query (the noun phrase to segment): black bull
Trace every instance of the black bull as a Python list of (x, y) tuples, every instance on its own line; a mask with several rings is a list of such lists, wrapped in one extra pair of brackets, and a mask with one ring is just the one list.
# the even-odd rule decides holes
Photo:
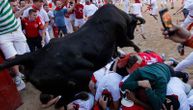
[(112, 5), (108, 4), (100, 8), (85, 24), (85, 25), (76, 32), (67, 36), (66, 38), (53, 39), (50, 43), (43, 48), (33, 53), (27, 53), (23, 55), (18, 55), (14, 60), (4, 62), (4, 64), (0, 65), (1, 69), (9, 67), (15, 65), (24, 65), (27, 70), (29, 70), (26, 76), (31, 83), (39, 90), (42, 92), (52, 94), (62, 94), (68, 103), (77, 92), (88, 90), (88, 83), (90, 79), (93, 72), (107, 64), (110, 59), (115, 47), (114, 45), (121, 47), (128, 46), (132, 46), (137, 52), (140, 49), (130, 40), (134, 39), (134, 30), (137, 24), (145, 23), (144, 19), (137, 17), (133, 15), (129, 15)]

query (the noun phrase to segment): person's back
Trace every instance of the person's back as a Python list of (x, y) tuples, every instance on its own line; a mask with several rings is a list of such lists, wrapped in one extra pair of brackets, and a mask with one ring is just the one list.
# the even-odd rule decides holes
[[(127, 89), (131, 90), (129, 91), (133, 91), (137, 90), (137, 88), (141, 87), (145, 89), (145, 93), (147, 97), (147, 99), (149, 103), (153, 109), (154, 110), (156, 110), (161, 109), (162, 105), (162, 104), (165, 100), (166, 92), (167, 83), (169, 82), (171, 76), (171, 72), (169, 67), (167, 65), (159, 63), (155, 63), (157, 64), (154, 64), (140, 68), (134, 71), (130, 76), (123, 84), (121, 88), (122, 91), (124, 91)], [(141, 81), (144, 82), (148, 81), (149, 82), (151, 87), (143, 87), (143, 85), (141, 85)]]

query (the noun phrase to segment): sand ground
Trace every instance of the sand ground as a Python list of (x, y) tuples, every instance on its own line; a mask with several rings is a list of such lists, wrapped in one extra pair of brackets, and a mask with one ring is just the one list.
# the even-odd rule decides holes
[[(184, 56), (180, 56), (177, 51), (176, 48), (177, 44), (176, 44), (169, 40), (164, 39), (162, 34), (160, 30), (162, 26), (160, 22), (160, 20), (156, 21), (147, 13), (144, 13), (143, 15), (146, 20), (146, 24), (144, 25), (145, 31), (145, 35), (147, 39), (143, 39), (139, 34), (139, 32), (135, 32), (136, 37), (135, 38), (134, 42), (143, 50), (141, 51), (149, 49), (161, 54), (164, 53), (166, 56), (166, 58), (173, 57), (179, 60), (181, 60), (186, 56), (192, 51), (190, 48), (186, 48), (185, 50), (185, 54)], [(26, 90), (21, 93), (21, 95), (23, 99), (23, 103), (25, 103), (17, 110), (54, 110), (54, 108), (52, 107), (47, 109), (43, 109), (40, 107), (39, 96), (40, 92), (33, 87), (30, 83), (27, 83), (27, 87)], [(181, 5), (180, 4), (180, 0), (179, 0), (175, 2), (175, 9), (169, 11), (172, 15)], [(180, 15), (173, 16), (173, 21), (175, 24), (177, 20), (181, 20), (183, 17), (182, 13), (178, 14)], [(123, 48), (124, 51), (128, 52), (132, 52), (133, 50), (129, 48)], [(191, 69), (188, 70), (191, 72)]]

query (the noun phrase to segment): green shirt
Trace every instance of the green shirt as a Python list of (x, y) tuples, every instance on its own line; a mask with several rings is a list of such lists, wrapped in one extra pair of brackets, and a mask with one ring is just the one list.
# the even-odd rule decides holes
[(168, 83), (171, 76), (171, 73), (169, 67), (167, 65), (159, 63), (155, 63), (157, 64), (154, 64), (140, 68), (133, 72), (124, 83), (121, 89), (124, 91), (126, 89), (130, 89), (128, 90), (134, 91), (139, 87), (137, 81), (142, 80), (149, 80), (151, 84), (152, 88), (153, 89), (149, 89), (145, 90), (145, 92), (148, 98), (149, 103), (150, 103), (153, 110), (160, 110), (162, 106), (162, 104), (165, 100), (167, 84)]
[(18, 30), (19, 24), (16, 19), (14, 15), (11, 7), (8, 0), (0, 0), (0, 35), (1, 35), (15, 31), (17, 28)]

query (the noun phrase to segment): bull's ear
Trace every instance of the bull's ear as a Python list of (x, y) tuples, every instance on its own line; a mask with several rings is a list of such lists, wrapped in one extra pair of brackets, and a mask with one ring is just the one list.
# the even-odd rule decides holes
[(141, 17), (136, 16), (137, 21), (137, 25), (145, 24), (145, 19), (144, 19)]

